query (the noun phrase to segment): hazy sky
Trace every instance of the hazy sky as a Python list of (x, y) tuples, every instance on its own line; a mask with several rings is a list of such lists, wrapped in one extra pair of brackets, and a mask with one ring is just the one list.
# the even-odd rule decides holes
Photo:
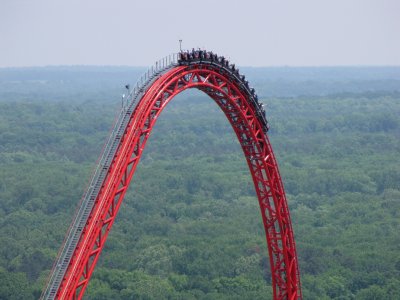
[(179, 39), (183, 39), (183, 48), (204, 47), (231, 58), (236, 64), (244, 66), (365, 65), (400, 65), (400, 0), (244, 0), (240, 1), (196, 0), (178, 1), (130, 0), (0, 0), (0, 67), (20, 66), (67, 65), (114, 65), (147, 66), (163, 56), (179, 50)]

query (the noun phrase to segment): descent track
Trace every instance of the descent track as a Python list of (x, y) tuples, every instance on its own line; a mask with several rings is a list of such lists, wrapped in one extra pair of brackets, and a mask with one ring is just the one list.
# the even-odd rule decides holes
[(259, 203), (266, 236), (271, 268), (273, 293), (274, 299), (302, 299), (297, 257), (293, 232), (286, 197), (276, 161), (267, 135), (268, 125), (263, 107), (254, 91), (237, 69), (224, 58), (210, 52), (200, 50), (175, 54), (159, 61), (147, 71), (124, 101), (123, 107), (112, 132), (107, 141), (89, 185), (82, 199), (41, 298), (46, 299), (81, 299), (84, 293), (129, 185), (134, 174), (147, 140), (160, 113), (177, 94), (189, 88), (197, 88), (211, 97), (223, 111), (231, 124), (241, 145), (251, 173)]

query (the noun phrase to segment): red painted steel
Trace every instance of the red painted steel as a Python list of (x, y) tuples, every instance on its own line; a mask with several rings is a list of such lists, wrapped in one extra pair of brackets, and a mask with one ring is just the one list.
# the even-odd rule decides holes
[(265, 230), (272, 274), (273, 299), (302, 299), (294, 237), (286, 197), (276, 161), (267, 135), (260, 121), (257, 117), (254, 106), (249, 102), (246, 95), (237, 83), (215, 65), (197, 63), (191, 65), (174, 67), (156, 79), (141, 98), (133, 113), (110, 167), (108, 173), (75, 249), (56, 296), (57, 299), (81, 299), (83, 295), (128, 187), (135, 172), (145, 145), (158, 116), (167, 104), (179, 93), (190, 88), (196, 88), (208, 94), (222, 109), (232, 126), (240, 142), (251, 173), (258, 198)]

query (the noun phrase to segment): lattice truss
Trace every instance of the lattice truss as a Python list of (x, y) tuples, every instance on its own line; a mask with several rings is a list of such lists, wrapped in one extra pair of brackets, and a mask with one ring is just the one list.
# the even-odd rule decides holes
[(159, 115), (165, 107), (176, 95), (189, 88), (197, 88), (211, 97), (223, 111), (235, 131), (244, 153), (251, 173), (259, 203), (266, 236), (271, 268), (273, 293), (274, 299), (301, 299), (300, 279), (294, 237), (286, 197), (276, 161), (267, 134), (268, 129), (260, 116), (260, 108), (243, 86), (243, 82), (219, 65), (201, 61), (188, 64), (178, 64), (156, 77), (143, 92), (136, 106), (123, 112), (127, 122), (123, 132), (117, 133), (115, 137), (117, 146), (109, 164), (103, 168), (106, 175), (99, 188), (99, 192), (93, 199), (93, 205), (84, 226), (80, 228), (76, 246), (71, 249), (70, 259), (65, 262), (66, 268), (56, 287), (48, 293), (55, 297), (45, 295), (46, 299), (81, 299), (84, 293), (119, 209), (135, 171), (146, 143)]

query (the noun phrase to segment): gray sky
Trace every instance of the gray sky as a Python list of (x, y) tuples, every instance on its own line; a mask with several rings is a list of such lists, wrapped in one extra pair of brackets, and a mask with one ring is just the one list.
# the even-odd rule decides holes
[(179, 49), (179, 39), (183, 39), (183, 48), (203, 47), (228, 57), (238, 65), (247, 66), (282, 66), (355, 65), (400, 65), (400, 0), (244, 0), (240, 1), (180, 0), (159, 1), (149, 0), (0, 0), (0, 67), (59, 65), (116, 65), (147, 66), (162, 57)]

